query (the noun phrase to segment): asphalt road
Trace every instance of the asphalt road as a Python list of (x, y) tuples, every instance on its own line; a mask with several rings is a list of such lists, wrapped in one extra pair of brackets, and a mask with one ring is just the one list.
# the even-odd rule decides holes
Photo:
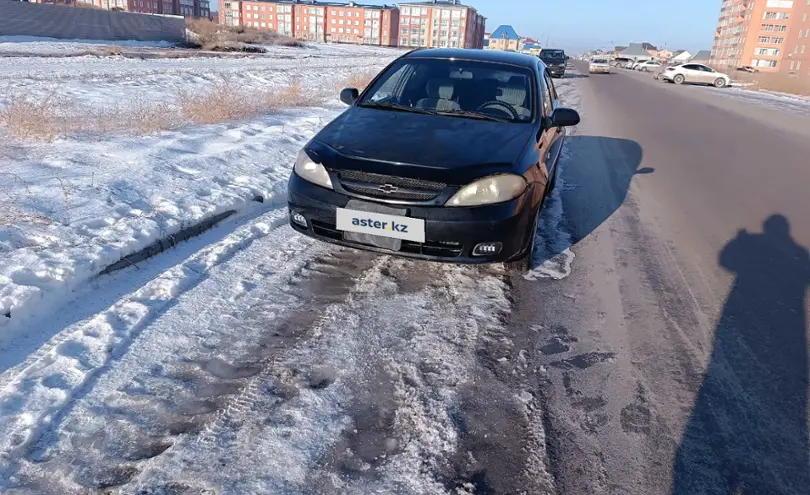
[(712, 88), (680, 86), (653, 81), (650, 75), (620, 73), (585, 77), (581, 82), (583, 121), (569, 143), (572, 155), (563, 176), (566, 184), (562, 197), (575, 258), (571, 275), (560, 281), (520, 282), (515, 287), (516, 312), (510, 323), (516, 334), (533, 327), (537, 334), (532, 361), (537, 371), (554, 486), (558, 493), (718, 493), (806, 493), (810, 482), (808, 431), (808, 286), (810, 282), (810, 189), (810, 118), (795, 112), (762, 107), (728, 97)]

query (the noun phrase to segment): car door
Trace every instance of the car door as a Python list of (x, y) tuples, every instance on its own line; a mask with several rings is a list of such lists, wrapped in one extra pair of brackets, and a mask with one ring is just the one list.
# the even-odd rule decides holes
[(696, 65), (692, 64), (687, 64), (682, 67), (681, 72), (685, 79), (685, 81), (692, 82), (699, 82), (700, 75), (700, 71), (698, 70)]
[(556, 89), (549, 73), (546, 71), (543, 76), (540, 87), (540, 98), (543, 115), (544, 126), (541, 138), (541, 161), (544, 162), (545, 169), (548, 177), (553, 177), (561, 152), (563, 142), (564, 130), (558, 127), (549, 127), (544, 124), (550, 119), (553, 112), (560, 104)]
[(709, 84), (713, 83), (716, 77), (716, 73), (710, 67), (703, 65), (697, 65), (700, 72), (700, 78), (699, 82)]

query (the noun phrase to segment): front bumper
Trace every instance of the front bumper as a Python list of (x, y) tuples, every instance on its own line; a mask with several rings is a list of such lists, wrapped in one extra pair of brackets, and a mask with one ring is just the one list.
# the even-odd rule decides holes
[(610, 73), (610, 68), (608, 67), (591, 67), (593, 68), (589, 68), (589, 72), (592, 73)]
[[(408, 209), (406, 216), (425, 220), (425, 243), (403, 241), (399, 252), (344, 240), (343, 232), (336, 229), (336, 209), (345, 207), (351, 199), (359, 199), (317, 186), (302, 179), (293, 173), (290, 178), (288, 192), (288, 203), (290, 211), (304, 216), (307, 221), (307, 228), (302, 227), (290, 220), (291, 227), (298, 232), (325, 242), (370, 251), (424, 260), (474, 264), (502, 262), (518, 259), (527, 252), (536, 209), (531, 207), (532, 188), (515, 200), (495, 205), (464, 208), (453, 208), (407, 204), (397, 205), (385, 204)], [(485, 256), (473, 256), (472, 251), (478, 243), (501, 242), (503, 247), (499, 253)]]
[(564, 76), (565, 72), (565, 67), (563, 66), (560, 67), (556, 66), (551, 67), (551, 65), (548, 69), (551, 76), (560, 77)]

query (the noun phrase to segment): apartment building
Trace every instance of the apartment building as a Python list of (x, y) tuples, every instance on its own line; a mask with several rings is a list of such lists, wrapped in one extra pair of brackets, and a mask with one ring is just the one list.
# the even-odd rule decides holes
[(485, 19), (475, 8), (463, 4), (458, 0), (433, 0), (421, 2), (408, 2), (400, 4), (399, 46), (408, 47), (438, 47), (483, 48), (485, 33)]
[(742, 66), (753, 66), (764, 72), (776, 72), (782, 69), (786, 59), (788, 37), (796, 17), (796, 11), (800, 4), (806, 4), (809, 0), (723, 0), (714, 39), (710, 61), (713, 65), (732, 68)]
[(291, 37), (295, 35), (294, 26), (295, 2), (289, 1), (266, 2), (260, 1), (220, 1), (220, 11), (224, 13), (225, 24), (232, 26), (244, 26), (262, 30), (271, 30)]
[(786, 51), (786, 55), (781, 66), (780, 72), (789, 73), (810, 77), (810, 0), (796, 0), (794, 7), (792, 26), (787, 35), (787, 40), (785, 44)]
[(387, 46), (397, 46), (398, 42), (399, 9), (393, 6), (383, 5), (364, 5), (353, 2), (343, 3), (285, 0), (244, 0), (220, 0), (219, 17), (221, 23), (232, 26), (244, 26), (262, 30), (271, 30), (302, 40), (335, 42)]
[(335, 4), (327, 7), (327, 28), (325, 32), (325, 41), (386, 46), (398, 46), (398, 29), (400, 18), (400, 12), (397, 7), (389, 6), (362, 5), (351, 2), (347, 4)]

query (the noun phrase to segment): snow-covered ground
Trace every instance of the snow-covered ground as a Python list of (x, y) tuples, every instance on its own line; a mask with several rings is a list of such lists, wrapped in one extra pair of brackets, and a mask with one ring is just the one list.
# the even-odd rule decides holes
[(339, 84), (356, 72), (377, 71), (402, 53), (397, 49), (362, 47), (355, 53), (343, 46), (324, 45), (304, 48), (274, 47), (269, 54), (253, 57), (224, 59), (214, 58), (153, 59), (148, 60), (90, 56), (63, 58), (42, 58), (28, 57), (0, 58), (0, 104), (13, 95), (49, 95), (55, 93), (78, 103), (105, 106), (145, 99), (171, 103), (178, 91), (192, 92), (205, 91), (217, 84), (231, 84), (244, 91), (269, 89), (283, 86), (298, 79), (306, 90), (325, 88), (337, 93)]
[[(319, 108), (293, 109), (251, 121), (187, 128), (145, 137), (111, 136), (96, 140), (68, 139), (48, 144), (10, 143), (0, 150), (0, 307), (9, 317), (0, 316), (0, 491), (17, 489), (22, 493), (83, 493), (101, 488), (130, 493), (443, 493), (475, 493), (473, 475), (452, 474), (476, 462), (459, 432), (470, 420), (462, 404), (488, 394), (478, 358), (485, 347), (494, 366), (520, 363), (525, 352), (505, 334), (504, 322), (510, 310), (509, 287), (501, 268), (432, 265), (331, 247), (297, 235), (287, 226), (285, 185), (295, 154), (342, 106), (330, 103)], [(99, 107), (123, 97), (171, 98), (172, 91), (202, 89), (213, 82), (232, 81), (258, 88), (300, 79), (305, 87), (333, 90), (358, 68), (379, 69), (399, 52), (370, 48), (333, 47), (302, 50), (277, 59), (137, 61), (122, 59), (31, 59), (16, 68), (0, 59), (0, 83), (42, 91), (57, 83), (71, 97)], [(532, 448), (523, 472), (529, 494), (551, 491), (539, 404), (530, 392), (517, 389), (497, 400), (531, 428), (521, 440)], [(109, 275), (96, 276), (107, 265), (185, 227), (230, 209), (237, 213), (218, 226), (159, 255)], [(564, 239), (544, 238), (531, 278), (567, 276), (573, 256)], [(553, 197), (543, 220), (545, 232), (564, 224), (559, 197)], [(579, 106), (578, 79), (557, 81), (564, 104)]]
[[(342, 108), (338, 102), (319, 109), (291, 110), (257, 121), (187, 129), (150, 136), (106, 136), (100, 140), (68, 140), (50, 144), (8, 143), (0, 151), (0, 212), (0, 252), (4, 253), (0, 269), (0, 313), (11, 317), (0, 319), (0, 336), (9, 327), (22, 328), (27, 318), (61, 302), (68, 293), (111, 263), (189, 225), (225, 211), (242, 209), (259, 195), (267, 202), (280, 202), (285, 195), (284, 184), (294, 157), (304, 143)], [(83, 58), (59, 59), (0, 59), (0, 94), (10, 97), (18, 87), (30, 95), (58, 91), (58, 95), (89, 108), (102, 108), (135, 98), (172, 104), (178, 90), (207, 92), (213, 84), (231, 81), (243, 91), (282, 88), (297, 79), (306, 92), (337, 95), (339, 85), (359, 70), (380, 70), (398, 52), (362, 49), (358, 55), (347, 50), (345, 57), (317, 58), (318, 63), (308, 63), (309, 58), (253, 59), (224, 61), (189, 59), (166, 61)], [(303, 58), (312, 50), (298, 50)]]
[(732, 87), (717, 92), (719, 97), (731, 98), (743, 101), (748, 103), (765, 106), (777, 110), (806, 115), (810, 115), (810, 98), (800, 96), (774, 92)]
[(62, 39), (28, 36), (0, 36), (0, 56), (5, 53), (23, 53), (41, 55), (70, 55), (84, 53), (109, 46), (116, 46), (132, 48), (168, 48), (174, 46), (172, 42), (160, 41), (146, 41), (124, 40), (116, 41), (104, 40)]

